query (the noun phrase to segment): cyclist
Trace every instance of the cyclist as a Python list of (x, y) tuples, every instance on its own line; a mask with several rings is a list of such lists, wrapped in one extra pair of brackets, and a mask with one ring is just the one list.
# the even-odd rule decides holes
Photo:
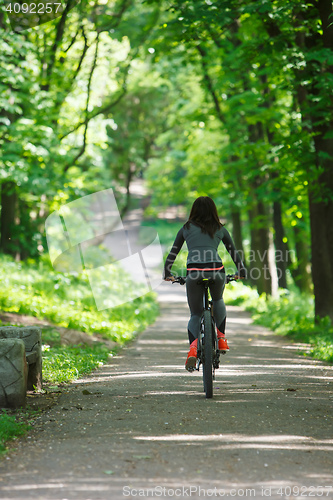
[(197, 341), (200, 329), (200, 320), (203, 310), (203, 291), (201, 286), (197, 283), (200, 278), (213, 278), (214, 282), (209, 287), (213, 303), (214, 318), (217, 326), (218, 347), (220, 351), (227, 352), (229, 348), (225, 336), (226, 310), (223, 295), (225, 283), (225, 270), (221, 259), (217, 251), (219, 245), (222, 241), (237, 268), (237, 275), (241, 278), (246, 278), (246, 269), (235, 247), (231, 236), (220, 221), (214, 201), (209, 196), (201, 196), (196, 199), (192, 206), (188, 220), (178, 232), (170, 252), (165, 262), (163, 279), (167, 281), (175, 280), (170, 270), (185, 240), (188, 248), (186, 290), (188, 303), (190, 311), (190, 318), (188, 324), (188, 335), (190, 347), (185, 365), (186, 370), (192, 371), (196, 367), (197, 353)]

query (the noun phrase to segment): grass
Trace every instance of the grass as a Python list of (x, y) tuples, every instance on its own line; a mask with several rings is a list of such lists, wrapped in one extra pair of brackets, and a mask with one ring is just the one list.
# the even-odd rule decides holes
[[(153, 293), (149, 293), (126, 303), (113, 308), (97, 311), (87, 275), (84, 272), (80, 274), (55, 272), (47, 261), (43, 260), (39, 262), (16, 262), (6, 256), (0, 256), (0, 310), (29, 315), (42, 319), (48, 319), (53, 324), (86, 332), (91, 334), (98, 333), (105, 337), (114, 341), (121, 345), (131, 339), (138, 332), (154, 321), (158, 313), (158, 306)], [(112, 284), (115, 293), (121, 295), (125, 279), (120, 284), (116, 270)]]
[(22, 416), (20, 413), (13, 415), (8, 414), (8, 412), (4, 410), (0, 414), (0, 456), (6, 452), (6, 443), (16, 438), (25, 434), (30, 428), (29, 424), (25, 421), (20, 420)]
[[(112, 309), (98, 311), (94, 302), (88, 279), (85, 274), (63, 274), (54, 272), (50, 265), (46, 261), (34, 262), (16, 262), (6, 256), (0, 256), (0, 278), (1, 282), (0, 297), (0, 309), (4, 311), (35, 316), (40, 319), (46, 319), (58, 326), (70, 328), (92, 334), (99, 334), (106, 339), (114, 341), (120, 346), (133, 339), (138, 332), (143, 330), (154, 321), (158, 314), (158, 306), (153, 293), (149, 293)], [(45, 381), (55, 383), (67, 382), (90, 372), (101, 364), (106, 362), (109, 356), (109, 350), (102, 345), (90, 347), (86, 345), (74, 346), (60, 346), (60, 335), (55, 330), (43, 328), (42, 332), (43, 352), (44, 361), (43, 374)], [(120, 286), (116, 278), (113, 286), (117, 293), (121, 293)]]
[(261, 296), (259, 298), (255, 291), (243, 285), (243, 287), (249, 289), (249, 291), (243, 290), (243, 293), (239, 292), (237, 303), (252, 313), (252, 317), (255, 323), (267, 327), (279, 335), (288, 336), (292, 341), (309, 344), (310, 348), (305, 350), (304, 355), (308, 352), (312, 357), (329, 363), (333, 363), (333, 326), (328, 318), (319, 319), (315, 324), (314, 311), (314, 300), (312, 296), (300, 293), (297, 289), (290, 291), (280, 290), (278, 298)]
[[(8, 256), (0, 255), (0, 310), (13, 313), (30, 315), (40, 319), (47, 320), (56, 325), (86, 332), (88, 334), (98, 334), (102, 337), (116, 342), (119, 347), (134, 338), (137, 333), (143, 330), (156, 319), (159, 311), (154, 293), (149, 293), (112, 309), (98, 311), (93, 298), (88, 278), (85, 274), (57, 273), (45, 259), (38, 261), (16, 262)], [(46, 386), (63, 384), (77, 379), (106, 363), (117, 347), (112, 352), (102, 343), (90, 345), (62, 346), (59, 332), (53, 327), (42, 328), (43, 360), (43, 380)], [(0, 455), (6, 452), (6, 442), (26, 433), (29, 428), (28, 422), (22, 420), (21, 410), (11, 414), (3, 410), (0, 414)], [(119, 272), (112, 281), (115, 293), (121, 294), (123, 285), (135, 287), (122, 275), (122, 283), (118, 281)], [(29, 415), (28, 409), (24, 415)]]
[(44, 347), (43, 356), (43, 376), (44, 380), (50, 383), (58, 384), (75, 380), (92, 371), (98, 367), (103, 365), (109, 358), (109, 350), (101, 345), (99, 348), (95, 347), (81, 346), (61, 346), (52, 348), (48, 346)]

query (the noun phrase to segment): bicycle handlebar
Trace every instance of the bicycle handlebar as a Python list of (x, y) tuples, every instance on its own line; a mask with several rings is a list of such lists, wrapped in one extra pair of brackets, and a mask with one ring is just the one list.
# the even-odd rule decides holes
[[(174, 279), (170, 280), (173, 284), (175, 283), (179, 283), (180, 285), (184, 285), (186, 282), (186, 278), (185, 278), (181, 276), (174, 276)], [(236, 281), (243, 278), (240, 277), (236, 274), (228, 274), (230, 275), (226, 275), (226, 284), (227, 284), (232, 281)]]
[(179, 283), (180, 285), (184, 285), (186, 282), (186, 278), (185, 278), (181, 276), (176, 276), (174, 280), (169, 280), (173, 283)]
[(226, 284), (227, 284), (232, 281), (239, 281), (237, 280), (242, 279), (239, 275), (235, 274), (229, 274), (231, 275), (226, 275)]

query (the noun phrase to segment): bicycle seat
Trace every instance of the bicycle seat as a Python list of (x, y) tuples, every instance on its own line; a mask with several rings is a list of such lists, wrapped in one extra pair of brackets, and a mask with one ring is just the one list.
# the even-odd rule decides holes
[(198, 285), (210, 285), (215, 283), (215, 280), (212, 278), (200, 278), (197, 282)]

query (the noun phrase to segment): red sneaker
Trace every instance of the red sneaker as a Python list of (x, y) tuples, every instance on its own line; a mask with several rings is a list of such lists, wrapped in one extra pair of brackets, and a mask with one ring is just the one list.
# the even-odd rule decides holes
[(227, 339), (225, 338), (225, 334), (221, 332), (217, 329), (218, 347), (219, 351), (223, 354), (225, 354), (229, 349), (229, 347), (227, 343)]
[(218, 339), (218, 350), (219, 348), (220, 352), (225, 353), (229, 350), (229, 347), (227, 343), (227, 339), (225, 337), (221, 337), (219, 338)]
[(196, 339), (191, 343), (190, 347), (185, 365), (186, 370), (190, 371), (191, 372), (195, 370), (197, 359), (197, 345), (198, 339)]

